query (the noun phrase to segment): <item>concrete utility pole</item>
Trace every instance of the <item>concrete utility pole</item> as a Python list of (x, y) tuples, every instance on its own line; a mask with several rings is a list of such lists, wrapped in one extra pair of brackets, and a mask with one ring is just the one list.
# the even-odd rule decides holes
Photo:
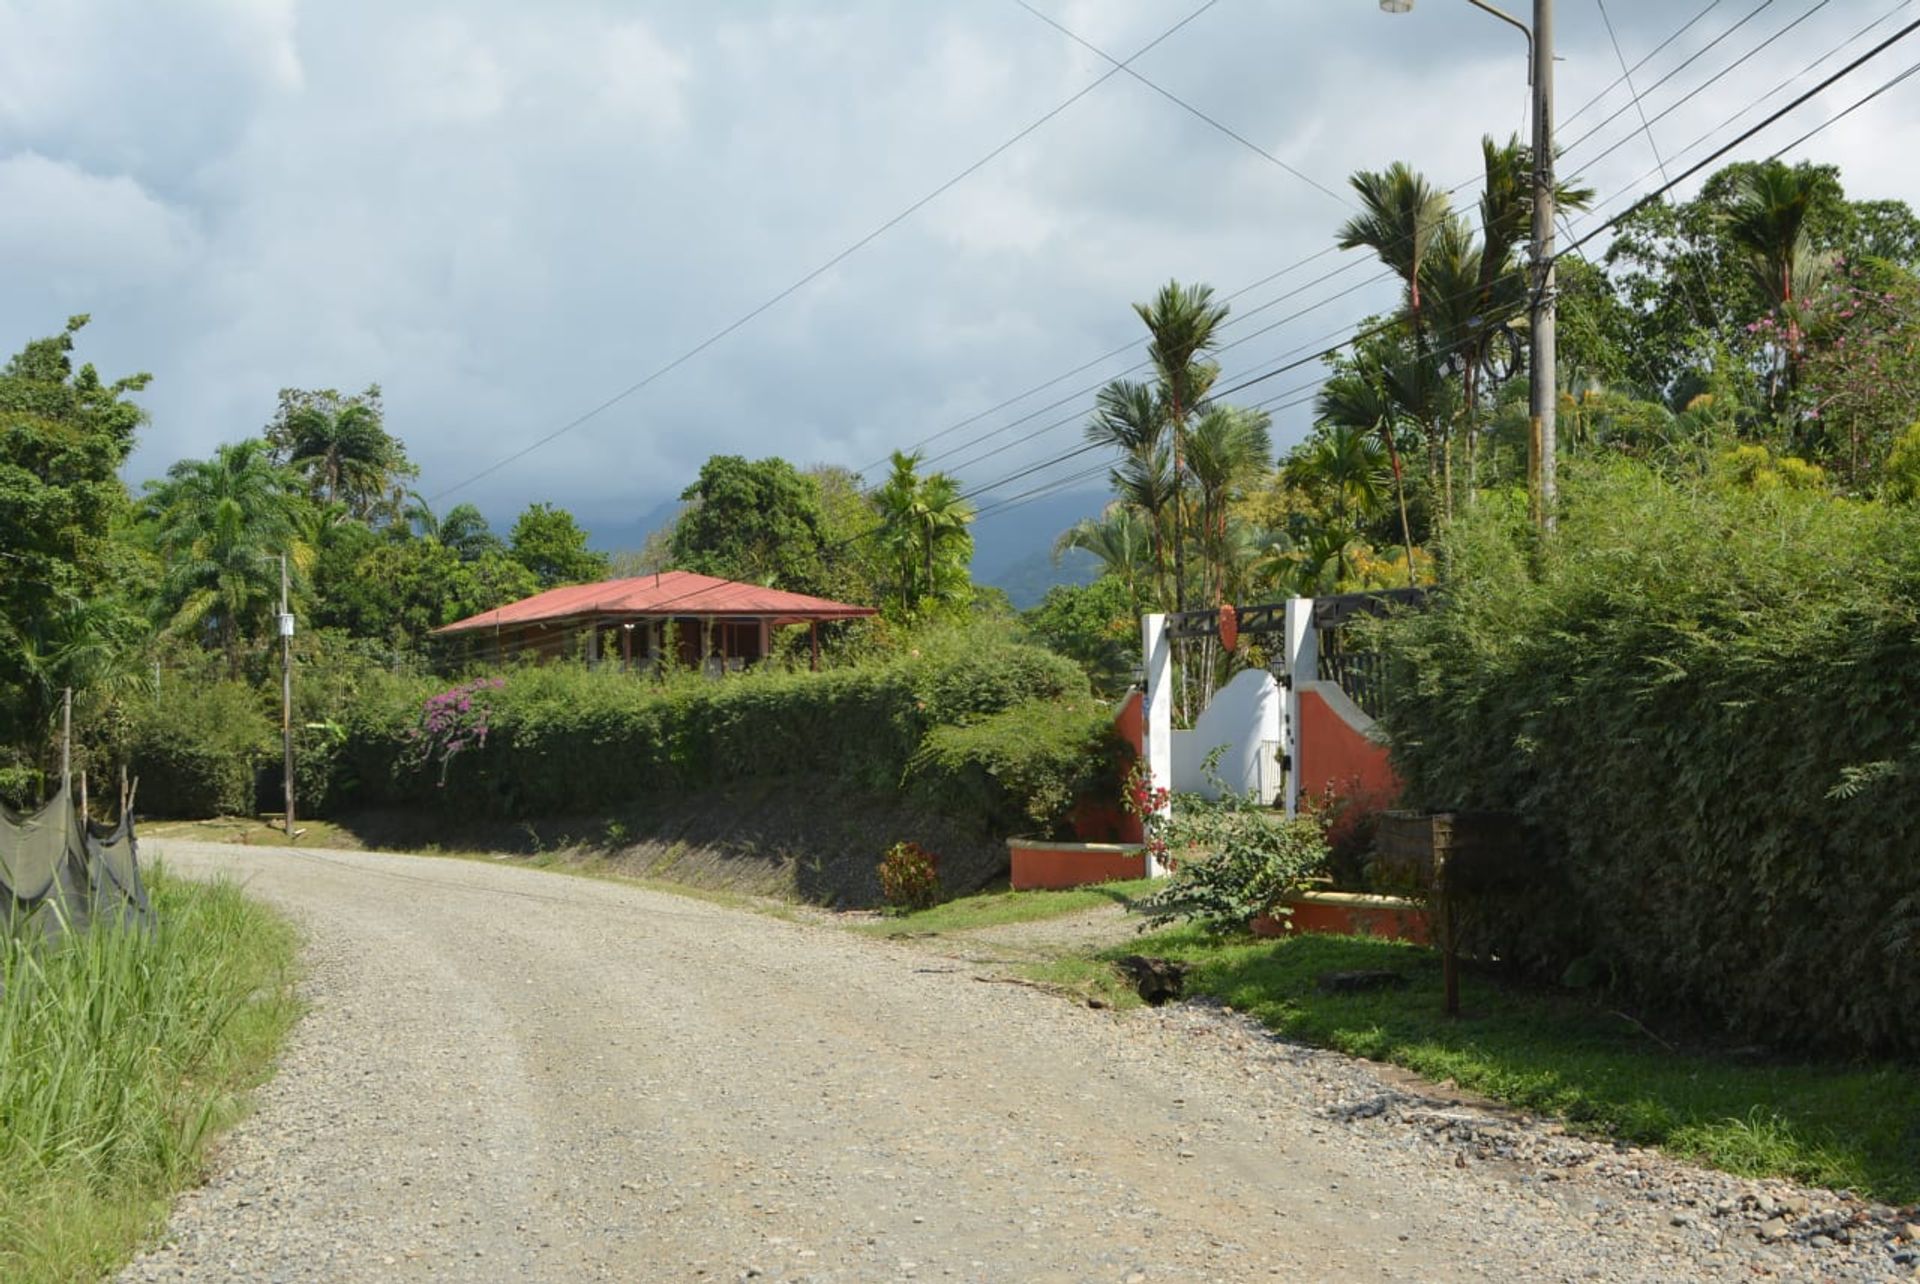
[[(1531, 27), (1486, 0), (1466, 0), (1470, 4), (1521, 31), (1529, 41), (1529, 81), (1531, 89), (1532, 210), (1529, 262), (1529, 390), (1530, 424), (1528, 456), (1528, 482), (1532, 519), (1544, 530), (1554, 527), (1557, 390), (1555, 327), (1556, 315), (1554, 252), (1553, 61), (1552, 0), (1533, 0), (1533, 23)], [(1410, 12), (1415, 0), (1379, 0), (1381, 9), (1393, 15)]]
[(1530, 416), (1537, 469), (1536, 522), (1547, 531), (1555, 526), (1557, 414), (1556, 313), (1554, 253), (1553, 0), (1534, 0), (1531, 38), (1533, 119), (1532, 285), (1530, 311)]
[(279, 556), (280, 578), (280, 600), (278, 628), (282, 644), (284, 825), (289, 844), (296, 839), (294, 759), (292, 731), (292, 662), (291, 647), (294, 630), (289, 598), (289, 578), (287, 558), (284, 553)]

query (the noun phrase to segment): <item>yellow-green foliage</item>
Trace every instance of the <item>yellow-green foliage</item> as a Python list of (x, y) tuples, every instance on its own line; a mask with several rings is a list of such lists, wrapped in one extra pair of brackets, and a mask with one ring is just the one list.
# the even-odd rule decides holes
[(1389, 719), (1396, 765), (1416, 806), (1510, 810), (1527, 819), (1539, 843), (1536, 894), (1487, 907), (1500, 954), (1560, 966), (1581, 955), (1644, 1001), (1684, 1005), (1746, 1038), (1915, 1053), (1920, 1043), (1912, 1006), (1920, 937), (1920, 813), (1911, 803), (1920, 780), (1920, 740), (1912, 705), (1920, 684), (1920, 512), (1840, 500), (1792, 485), (1677, 485), (1623, 465), (1570, 470), (1560, 530), (1542, 553), (1524, 528), (1493, 515), (1466, 515), (1447, 540), (1444, 586), (1435, 608), (1384, 627), (1395, 670)]
[(1894, 503), (1910, 504), (1920, 501), (1920, 423), (1915, 423), (1894, 441), (1883, 471), (1884, 485), (1886, 498)]

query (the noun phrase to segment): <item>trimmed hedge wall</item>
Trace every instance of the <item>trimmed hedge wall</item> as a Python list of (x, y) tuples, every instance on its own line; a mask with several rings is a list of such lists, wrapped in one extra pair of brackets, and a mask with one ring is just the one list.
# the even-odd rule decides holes
[(136, 705), (130, 712), (126, 748), (130, 772), (139, 779), (136, 807), (141, 814), (191, 818), (254, 813), (256, 771), (278, 744), (278, 728), (262, 711), (257, 693), (244, 683), (225, 681), (197, 684), (183, 681), (170, 684), (157, 695)]
[[(974, 633), (944, 641), (890, 664), (807, 674), (745, 674), (719, 682), (684, 677), (662, 686), (613, 671), (556, 666), (516, 669), (502, 687), (476, 692), (488, 726), (484, 744), (422, 763), (417, 739), (425, 700), (449, 684), (397, 683), (364, 699), (347, 721), (334, 797), (347, 804), (424, 804), (505, 818), (588, 813), (625, 806), (639, 797), (754, 777), (809, 776), (860, 789), (898, 790), (934, 730), (978, 723), (996, 728), (996, 743), (979, 742), (972, 754), (948, 740), (913, 773), (914, 786), (944, 807), (964, 805), (991, 828), (1023, 815), (1025, 827), (1052, 827), (1073, 799), (1061, 781), (1080, 774), (1083, 756), (1101, 750), (1085, 677), (1074, 663), (1039, 648)], [(953, 784), (952, 775), (974, 778), (969, 786)]]
[(1441, 604), (1380, 625), (1393, 665), (1388, 727), (1410, 805), (1429, 809), (1482, 808), (1520, 813), (1536, 838), (1539, 879), (1532, 895), (1478, 906), (1494, 947), (1507, 957), (1605, 979), (1648, 1006), (1686, 1009), (1742, 1039), (1873, 1052), (1920, 1053), (1920, 806), (1920, 513), (1791, 492), (1763, 493), (1674, 484), (1626, 466), (1572, 472), (1558, 535), (1538, 553), (1521, 515), (1487, 506), (1457, 523), (1446, 544)]

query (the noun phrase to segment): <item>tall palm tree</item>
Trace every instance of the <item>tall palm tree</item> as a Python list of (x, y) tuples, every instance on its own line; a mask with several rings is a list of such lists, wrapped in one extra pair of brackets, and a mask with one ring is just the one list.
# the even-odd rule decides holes
[(1830, 273), (1835, 257), (1814, 249), (1809, 221), (1820, 186), (1816, 173), (1774, 160), (1756, 166), (1737, 176), (1732, 200), (1722, 216), (1726, 232), (1770, 305), (1779, 313), (1785, 330), (1781, 374), (1788, 389), (1796, 381), (1801, 355), (1801, 305)]
[(365, 521), (399, 518), (408, 493), (404, 482), (419, 470), (407, 460), (403, 444), (385, 431), (377, 386), (361, 396), (342, 398), (332, 393), (283, 395), (282, 412), (269, 432), (282, 460), (306, 479), (316, 500), (344, 504), (351, 517)]
[(1187, 423), (1207, 396), (1219, 374), (1219, 365), (1201, 359), (1216, 344), (1215, 334), (1228, 315), (1228, 306), (1212, 302), (1212, 288), (1205, 285), (1184, 286), (1169, 280), (1150, 304), (1135, 304), (1135, 311), (1150, 332), (1149, 355), (1160, 382), (1160, 393), (1172, 431), (1171, 445), (1174, 492), (1173, 550), (1176, 609), (1185, 610), (1184, 501)]
[(1084, 430), (1090, 444), (1112, 447), (1122, 452), (1121, 462), (1109, 473), (1115, 493), (1144, 517), (1153, 569), (1157, 602), (1167, 602), (1167, 551), (1174, 538), (1167, 524), (1174, 515), (1175, 485), (1172, 461), (1170, 419), (1160, 394), (1149, 385), (1118, 380), (1101, 389), (1096, 398), (1096, 412)]
[(1208, 600), (1217, 603), (1225, 599), (1231, 569), (1229, 519), (1231, 504), (1244, 497), (1248, 487), (1271, 468), (1270, 417), (1264, 412), (1212, 404), (1194, 420), (1187, 439), (1187, 462), (1196, 493), (1196, 541), (1201, 552)]
[(1102, 576), (1114, 578), (1124, 584), (1133, 601), (1142, 601), (1145, 580), (1152, 574), (1155, 543), (1151, 523), (1139, 509), (1123, 500), (1108, 504), (1098, 518), (1083, 518), (1058, 537), (1053, 548), (1053, 556), (1056, 563), (1066, 551), (1077, 550), (1089, 553), (1099, 562)]
[(956, 480), (944, 472), (921, 477), (917, 472), (921, 453), (893, 452), (889, 477), (874, 493), (871, 501), (882, 522), (879, 538), (895, 577), (902, 613), (911, 614), (928, 601), (959, 600), (967, 581), (966, 567), (973, 549), (969, 529), (975, 510), (962, 496)]
[(1417, 339), (1423, 332), (1421, 277), (1429, 248), (1446, 223), (1450, 213), (1449, 196), (1403, 162), (1395, 162), (1383, 171), (1358, 171), (1349, 180), (1361, 200), (1362, 210), (1341, 227), (1337, 240), (1341, 249), (1370, 248), (1401, 280), (1407, 294), (1409, 316)]
[(1399, 409), (1378, 372), (1356, 368), (1337, 373), (1324, 382), (1315, 399), (1315, 422), (1374, 434), (1382, 443), (1388, 457), (1410, 573), (1413, 565), (1411, 533), (1404, 474), (1397, 442), (1397, 421)]
[(213, 635), (227, 658), (229, 673), (238, 676), (242, 636), (259, 628), (277, 600), (279, 580), (276, 556), (287, 554), (295, 580), (303, 587), (309, 547), (302, 537), (308, 509), (297, 475), (274, 462), (265, 441), (251, 439), (219, 447), (211, 459), (176, 462), (163, 481), (149, 483), (145, 506), (155, 546), (166, 562), (160, 598), (170, 613), (169, 631), (201, 630)]

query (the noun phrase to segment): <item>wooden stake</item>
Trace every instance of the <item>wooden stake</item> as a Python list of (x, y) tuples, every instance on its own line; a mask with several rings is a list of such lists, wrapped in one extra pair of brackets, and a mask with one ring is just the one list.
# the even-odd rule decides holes
[(79, 801), (80, 815), (83, 831), (90, 817), (88, 786), (88, 773), (83, 769), (79, 775)]

